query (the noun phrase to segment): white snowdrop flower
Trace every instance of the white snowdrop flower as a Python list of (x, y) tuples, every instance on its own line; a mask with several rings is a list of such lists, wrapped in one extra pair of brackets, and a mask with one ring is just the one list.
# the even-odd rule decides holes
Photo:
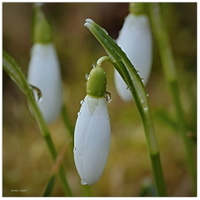
[[(152, 59), (152, 38), (149, 21), (148, 22), (148, 17), (145, 15), (133, 15), (131, 12), (125, 19), (125, 21), (122, 28), (116, 41), (117, 43), (122, 49), (130, 60), (138, 72), (143, 81), (144, 85), (147, 83), (151, 71)], [(124, 81), (116, 70), (115, 71), (114, 73), (116, 88), (121, 98), (126, 101), (132, 100), (132, 98), (133, 98)]]
[(27, 78), (29, 83), (34, 87), (38, 88), (41, 92), (41, 99), (38, 100), (38, 94), (34, 93), (35, 98), (41, 111), (46, 122), (49, 123), (53, 122), (59, 114), (61, 110), (62, 102), (62, 85), (61, 80), (60, 67), (55, 48), (52, 42), (52, 35), (51, 28), (44, 15), (42, 11), (40, 6), (35, 6), (33, 16), (33, 46), (31, 50), (31, 54), (28, 71), (28, 76)]
[(85, 98), (82, 102), (81, 108), (78, 114), (78, 117), (76, 123), (74, 135), (74, 158), (76, 167), (81, 179), (81, 184), (86, 185), (92, 185), (98, 181), (103, 172), (104, 168), (108, 155), (110, 143), (110, 122), (108, 113), (107, 108), (107, 102), (105, 97), (106, 89), (106, 76), (104, 71), (101, 67), (97, 67), (92, 69), (87, 83), (87, 94)]
[[(46, 44), (41, 44), (37, 43), (33, 45), (31, 52), (31, 59), (29, 64), (28, 75), (28, 82), (35, 87), (36, 87), (40, 90), (42, 95), (41, 99), (37, 102), (40, 109), (46, 122), (49, 123), (53, 122), (59, 114), (61, 109), (62, 103), (62, 88), (61, 79), (60, 68), (58, 60), (54, 46), (52, 43)], [(38, 98), (36, 94), (35, 97), (37, 101), (39, 99)]]

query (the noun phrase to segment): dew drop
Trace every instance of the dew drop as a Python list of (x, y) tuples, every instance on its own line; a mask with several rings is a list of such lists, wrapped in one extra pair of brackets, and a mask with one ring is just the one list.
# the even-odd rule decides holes
[(81, 114), (81, 112), (78, 112), (78, 116), (82, 115)]
[(133, 91), (133, 88), (131, 87), (127, 89), (131, 92)]
[(146, 97), (149, 97), (149, 94), (146, 94)]
[(75, 153), (76, 149), (77, 148), (73, 148), (73, 153)]
[(43, 99), (41, 96), (38, 100), (38, 102), (41, 102)]
[(146, 107), (145, 106), (144, 111), (147, 111), (148, 109), (148, 107)]
[(97, 67), (97, 64), (95, 63), (93, 63), (92, 66), (93, 69)]
[(88, 80), (89, 80), (90, 76), (90, 74), (88, 72), (85, 76), (85, 79)]
[(81, 184), (83, 185), (87, 185), (87, 182), (83, 179), (81, 179)]
[(42, 99), (42, 94), (41, 90), (37, 87), (33, 85), (30, 84), (30, 87), (32, 91), (37, 102), (40, 102)]
[(110, 92), (106, 91), (106, 93), (105, 97), (107, 102), (110, 103), (112, 101), (111, 94)]
[(81, 106), (84, 102), (84, 100), (81, 100), (80, 102)]

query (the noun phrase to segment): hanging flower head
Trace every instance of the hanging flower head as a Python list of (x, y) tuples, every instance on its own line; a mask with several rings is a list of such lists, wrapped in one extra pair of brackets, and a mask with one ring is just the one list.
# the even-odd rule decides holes
[(32, 32), (33, 46), (31, 50), (31, 57), (28, 70), (28, 80), (30, 84), (37, 88), (41, 91), (41, 99), (38, 100), (37, 94), (35, 96), (36, 100), (46, 122), (49, 123), (53, 122), (59, 114), (61, 109), (62, 101), (62, 89), (60, 69), (59, 63), (54, 45), (52, 41), (52, 33), (51, 28), (44, 15), (41, 10), (40, 5), (36, 4), (34, 8), (33, 17), (33, 25), (32, 23), (33, 28)]
[(76, 123), (74, 137), (74, 158), (76, 167), (79, 174), (81, 178), (81, 184), (86, 185), (91, 185), (98, 181), (103, 172), (104, 167), (107, 159), (110, 143), (110, 122), (108, 113), (107, 109), (106, 92), (106, 75), (104, 71), (101, 67), (98, 66), (91, 70), (87, 83), (87, 94), (82, 103), (78, 116)]
[[(152, 37), (148, 17), (144, 13), (143, 7), (142, 3), (130, 3), (130, 12), (125, 19), (123, 26), (119, 34), (118, 38), (116, 42), (120, 46), (132, 63), (137, 70), (139, 74), (142, 79), (144, 84), (146, 84), (148, 80), (150, 74), (152, 62)], [(132, 100), (132, 96), (123, 80), (115, 69), (115, 82), (117, 90), (121, 98), (126, 101)]]

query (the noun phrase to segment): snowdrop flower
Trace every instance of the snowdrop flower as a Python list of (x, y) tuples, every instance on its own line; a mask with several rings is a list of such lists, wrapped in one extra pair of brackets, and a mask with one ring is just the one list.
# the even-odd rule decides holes
[(33, 46), (31, 50), (31, 56), (28, 71), (28, 82), (32, 85), (37, 88), (41, 91), (41, 99), (38, 100), (38, 97), (36, 93), (34, 93), (36, 100), (46, 122), (49, 123), (53, 122), (59, 114), (61, 109), (62, 101), (62, 87), (60, 69), (59, 63), (56, 52), (55, 48), (52, 42), (52, 37), (50, 27), (43, 14), (41, 10), (40, 11), (40, 6), (35, 6), (33, 18)]
[(81, 178), (81, 184), (86, 185), (91, 185), (98, 181), (103, 172), (106, 161), (107, 160), (110, 143), (110, 124), (109, 117), (107, 109), (107, 103), (105, 95), (106, 93), (106, 75), (103, 69), (99, 66), (91, 70), (87, 83), (87, 94), (82, 103), (78, 116), (76, 123), (74, 137), (74, 158), (76, 167), (79, 174)]
[[(141, 14), (138, 15), (131, 13), (125, 18), (125, 21), (122, 28), (116, 41), (119, 46), (120, 46), (132, 63), (138, 72), (143, 81), (144, 85), (147, 83), (150, 74), (152, 62), (152, 37), (149, 23), (147, 15)], [(132, 96), (130, 92), (127, 88), (126, 84), (120, 76), (118, 72), (115, 69), (114, 75), (116, 88), (121, 98), (125, 101), (127, 101), (132, 100)]]

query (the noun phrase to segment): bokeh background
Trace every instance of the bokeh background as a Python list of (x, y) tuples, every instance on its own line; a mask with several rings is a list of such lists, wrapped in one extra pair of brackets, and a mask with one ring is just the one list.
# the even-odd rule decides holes
[[(112, 95), (112, 102), (108, 104), (111, 122), (112, 133), (110, 153), (103, 175), (95, 185), (87, 187), (81, 185), (79, 177), (74, 165), (72, 149), (72, 138), (60, 116), (55, 122), (48, 126), (58, 152), (64, 152), (63, 160), (69, 184), (75, 196), (106, 196), (110, 197), (151, 196), (154, 192), (151, 165), (146, 146), (146, 142), (140, 117), (134, 102), (123, 102), (118, 95), (115, 88), (113, 78), (113, 67), (107, 62), (102, 64), (108, 75), (108, 85), (107, 89)], [(83, 25), (86, 18), (91, 18), (107, 30), (112, 37), (116, 39), (121, 28), (125, 17), (128, 13), (128, 3), (44, 3), (43, 10), (53, 29), (54, 40), (61, 66), (64, 92), (64, 103), (68, 111), (70, 123), (74, 126), (80, 106), (80, 101), (85, 97), (85, 74), (89, 72), (93, 63), (100, 57), (106, 54), (104, 50), (93, 36)], [(30, 112), (24, 95), (3, 71), (3, 192), (3, 196), (31, 196), (36, 197), (42, 195), (51, 175), (54, 164), (45, 142), (40, 133), (36, 122)], [(175, 111), (169, 90), (164, 78), (157, 47), (154, 41), (154, 55), (151, 76), (146, 87), (149, 94), (150, 104), (161, 153), (161, 158), (167, 189), (169, 196), (192, 196), (192, 187), (185, 157), (185, 152), (176, 122)], [(197, 16), (197, 3), (162, 3), (163, 13), (169, 34), (177, 69), (181, 97), (184, 108), (185, 117), (188, 127), (188, 134), (196, 147), (197, 115)], [(13, 56), (21, 67), (26, 76), (30, 55), (30, 50), (32, 45), (31, 34), (32, 3), (3, 3), (3, 49)], [(51, 196), (64, 196), (59, 178), (57, 178)], [(16, 189), (25, 189), (21, 192), (11, 192)]]

